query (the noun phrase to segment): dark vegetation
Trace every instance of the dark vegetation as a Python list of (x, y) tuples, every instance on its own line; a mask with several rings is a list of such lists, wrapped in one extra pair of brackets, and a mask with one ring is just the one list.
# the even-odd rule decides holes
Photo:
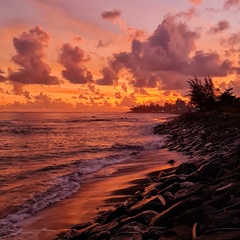
[(207, 76), (206, 78), (205, 76), (204, 83), (195, 76), (194, 80), (190, 80), (188, 81), (190, 88), (189, 96), (190, 98), (190, 105), (191, 105), (201, 112), (206, 112), (215, 110), (223, 112), (235, 113), (240, 111), (240, 98), (235, 96), (232, 92), (232, 88), (226, 89), (222, 92), (220, 92), (220, 90), (215, 88), (211, 77)]
[(130, 111), (136, 113), (172, 113), (181, 114), (187, 112), (195, 111), (200, 112), (204, 112), (215, 111), (233, 113), (240, 113), (240, 98), (233, 95), (232, 88), (226, 89), (222, 92), (214, 86), (212, 79), (210, 76), (205, 77), (203, 82), (194, 75), (194, 79), (191, 79), (188, 81), (190, 89), (188, 96), (190, 97), (190, 102), (186, 104), (183, 100), (179, 99), (176, 100), (175, 104), (167, 103), (163, 106), (156, 104), (151, 103), (150, 105), (139, 105), (135, 107), (130, 108)]
[(134, 113), (170, 113), (181, 114), (188, 111), (188, 107), (184, 100), (180, 100), (182, 99), (177, 99), (175, 102), (175, 103), (176, 104), (166, 103), (162, 106), (161, 106), (158, 104), (154, 104), (152, 103), (148, 105), (139, 105), (135, 107), (130, 108), (130, 111)]

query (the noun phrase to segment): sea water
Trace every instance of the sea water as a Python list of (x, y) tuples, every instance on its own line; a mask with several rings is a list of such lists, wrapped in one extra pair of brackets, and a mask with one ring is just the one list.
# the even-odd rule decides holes
[(137, 156), (153, 150), (161, 148), (164, 140), (163, 136), (153, 135), (153, 126), (154, 126), (172, 116), (168, 114), (144, 114), (122, 113), (0, 113), (0, 238), (3, 237), (14, 235), (21, 230), (21, 222), (32, 217), (40, 211), (49, 207), (58, 202), (63, 201), (75, 193), (81, 191), (81, 184), (97, 176), (96, 172), (102, 172), (110, 166), (116, 166), (123, 162), (131, 164), (131, 160)]

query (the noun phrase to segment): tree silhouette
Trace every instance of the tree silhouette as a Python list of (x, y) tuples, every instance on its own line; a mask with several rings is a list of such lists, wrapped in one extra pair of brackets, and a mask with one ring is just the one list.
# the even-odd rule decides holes
[(190, 95), (190, 104), (194, 105), (195, 106), (201, 111), (209, 111), (214, 109), (216, 100), (216, 96), (215, 92), (216, 92), (212, 79), (210, 76), (205, 77), (203, 84), (195, 75), (193, 80), (190, 79), (188, 82), (190, 87), (189, 97)]

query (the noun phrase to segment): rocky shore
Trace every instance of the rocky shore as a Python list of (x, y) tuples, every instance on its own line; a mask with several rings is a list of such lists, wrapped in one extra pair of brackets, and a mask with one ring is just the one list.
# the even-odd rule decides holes
[(93, 221), (75, 226), (67, 233), (59, 237), (58, 240), (70, 239), (75, 240), (142, 240), (181, 240), (195, 239), (199, 240), (208, 239), (240, 239), (240, 121), (240, 117), (235, 115), (211, 113), (199, 114), (192, 113), (183, 115), (169, 122), (158, 126), (154, 129), (156, 134), (163, 134), (168, 136), (165, 147), (172, 151), (178, 151), (191, 157), (190, 161), (168, 170), (151, 173), (144, 186), (144, 190), (136, 192), (132, 197), (112, 210), (105, 212)]

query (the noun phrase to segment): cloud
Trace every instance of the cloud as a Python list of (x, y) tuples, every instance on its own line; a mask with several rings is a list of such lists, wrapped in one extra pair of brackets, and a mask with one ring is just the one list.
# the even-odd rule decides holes
[(129, 83), (135, 87), (143, 88), (144, 87), (157, 87), (161, 81), (161, 72), (168, 71), (174, 71), (179, 72), (183, 71), (188, 67), (189, 55), (195, 48), (195, 41), (199, 36), (198, 32), (189, 30), (188, 26), (182, 22), (176, 22), (176, 18), (168, 14), (164, 20), (150, 36), (146, 41), (140, 41), (133, 38), (132, 43), (131, 52), (122, 52), (113, 55), (113, 57), (107, 66), (102, 69), (103, 77), (97, 81), (98, 84), (105, 85), (111, 85), (118, 81), (118, 74), (123, 67), (128, 70), (132, 75), (132, 78)]
[(0, 69), (0, 82), (4, 82), (8, 79), (4, 76), (5, 72), (4, 71)]
[(80, 99), (88, 100), (88, 97), (87, 97), (82, 94), (81, 94), (77, 97)]
[(204, 76), (208, 75), (221, 77), (226, 76), (231, 73), (232, 73), (233, 69), (231, 61), (227, 60), (222, 61), (219, 54), (217, 53), (205, 53), (202, 51), (197, 51), (193, 57), (190, 65), (192, 73), (198, 76)]
[(117, 99), (121, 99), (122, 97), (120, 92), (116, 92), (115, 95), (115, 96)]
[(101, 40), (99, 40), (97, 45), (95, 46), (98, 48), (104, 48), (108, 47), (111, 43), (111, 41), (104, 42)]
[(217, 25), (213, 27), (212, 26), (208, 32), (211, 34), (216, 34), (220, 32), (222, 32), (230, 28), (230, 23), (228, 21), (224, 20), (220, 21), (219, 21)]
[(112, 10), (114, 11), (104, 11), (101, 15), (103, 19), (112, 21), (119, 17), (120, 17), (121, 13), (121, 11), (116, 9)]
[(47, 47), (50, 37), (51, 36), (40, 27), (36, 26), (35, 28), (29, 30), (29, 32), (23, 32), (18, 38), (16, 37), (13, 38), (13, 43), (16, 50), (17, 54), (12, 58), (13, 62), (20, 66), (20, 70), (19, 68), (17, 72), (11, 69), (9, 71), (9, 79), (13, 82), (19, 82), (25, 84), (35, 84), (54, 85), (60, 83), (59, 79), (55, 76), (51, 76), (51, 70), (48, 64), (44, 63), (45, 53), (45, 48)]
[(192, 8), (188, 9), (188, 10), (184, 12), (180, 12), (176, 14), (176, 17), (182, 17), (186, 19), (187, 20), (189, 20), (195, 16), (199, 16), (198, 15), (196, 8)]
[(150, 36), (145, 41), (141, 41), (134, 39), (132, 41), (131, 51), (127, 52), (121, 52), (113, 55), (108, 64), (102, 70), (102, 78), (98, 79), (97, 83), (101, 85), (114, 85), (118, 84), (119, 74), (123, 68), (127, 70), (131, 76), (128, 80), (129, 84), (136, 88), (155, 88), (168, 90), (179, 89), (187, 88), (186, 80), (188, 76), (195, 74), (199, 76), (204, 76), (208, 74), (212, 76), (226, 76), (233, 71), (232, 62), (228, 60), (222, 60), (219, 54), (210, 52), (210, 53), (198, 51), (194, 53), (196, 40), (199, 38), (198, 30), (190, 30), (187, 24), (181, 21), (177, 21), (178, 16), (167, 15), (164, 20)]
[(90, 60), (90, 57), (85, 55), (84, 51), (80, 48), (77, 46), (73, 47), (71, 44), (67, 43), (65, 45), (64, 43), (60, 51), (59, 58), (59, 63), (60, 63), (64, 66), (65, 70), (62, 71), (62, 76), (69, 81), (74, 84), (85, 84), (93, 81), (91, 72), (87, 70), (87, 69), (84, 64), (86, 62)]
[(198, 5), (202, 3), (202, 0), (190, 0), (191, 3), (196, 4)]
[(232, 34), (229, 36), (230, 37), (221, 40), (221, 44), (228, 46), (226, 47), (231, 47), (235, 46), (240, 43), (240, 32)]
[(226, 0), (224, 3), (224, 7), (223, 8), (224, 10), (228, 10), (233, 7), (235, 7), (239, 8), (240, 6), (240, 0)]

